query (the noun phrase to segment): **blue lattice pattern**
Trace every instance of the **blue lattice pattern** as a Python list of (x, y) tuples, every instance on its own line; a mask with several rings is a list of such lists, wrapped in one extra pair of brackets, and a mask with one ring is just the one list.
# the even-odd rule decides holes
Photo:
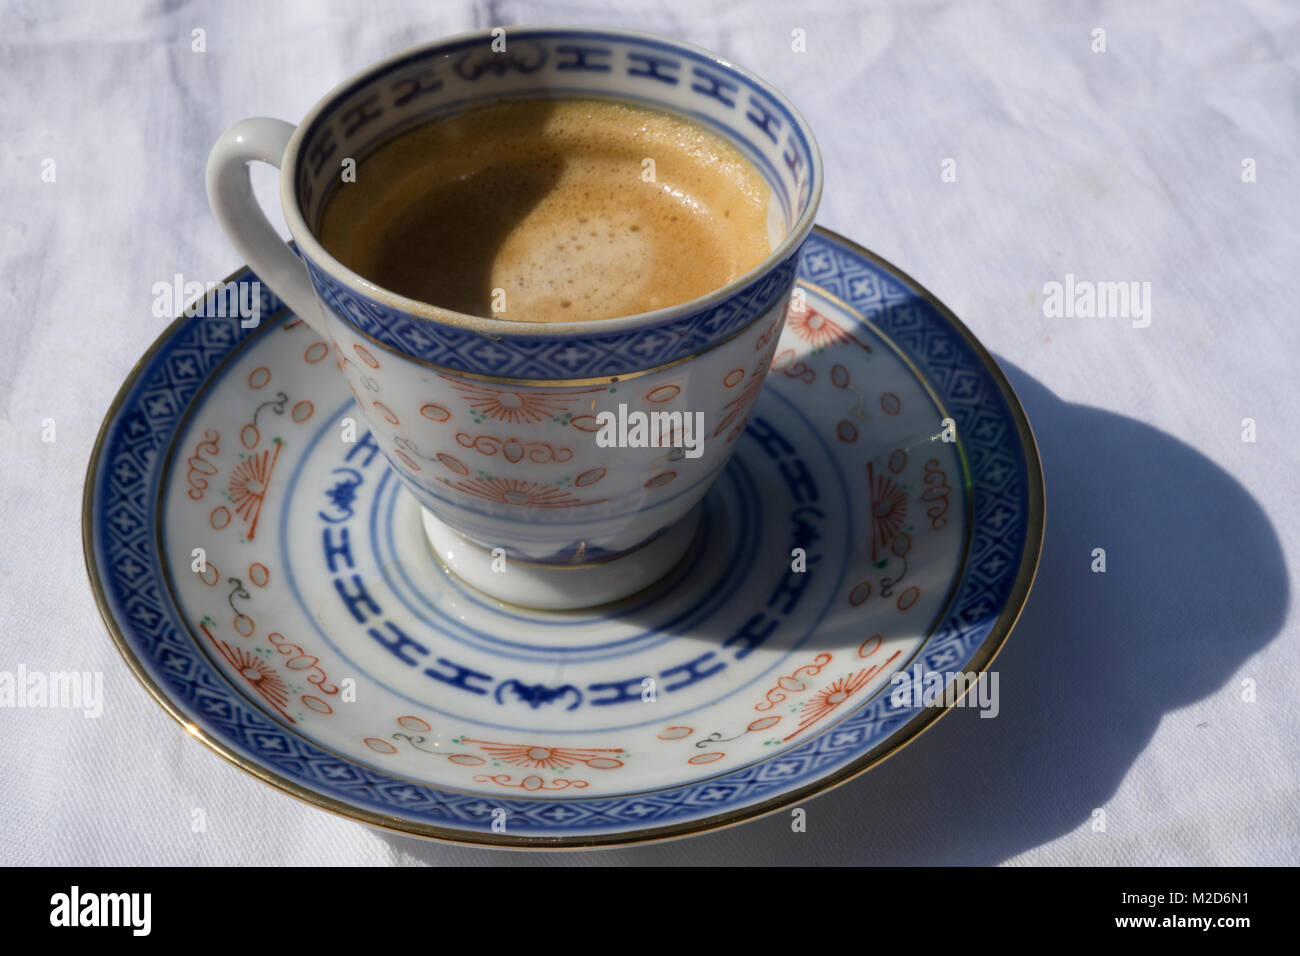
[(388, 349), (443, 368), (505, 378), (546, 380), (613, 376), (654, 368), (689, 356), (721, 342), (767, 313), (781, 299), (788, 295), (798, 262), (797, 253), (737, 293), (714, 306), (650, 327), (603, 333), (599, 322), (579, 336), (512, 334), (490, 338), (467, 328), (413, 315), (351, 289), (304, 257), (316, 291), (327, 308), (351, 327)]

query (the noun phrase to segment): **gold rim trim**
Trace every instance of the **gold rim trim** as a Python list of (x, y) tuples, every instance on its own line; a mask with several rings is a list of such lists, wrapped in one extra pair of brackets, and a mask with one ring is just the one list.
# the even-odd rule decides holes
[[(550, 613), (586, 612), (598, 609), (613, 609), (631, 605), (641, 599), (648, 593), (659, 588), (675, 584), (702, 541), (702, 530), (698, 527), (688, 546), (670, 569), (651, 582), (634, 592), (616, 600), (583, 608), (559, 610)], [(441, 555), (431, 549), (434, 558), (445, 573), (457, 579), (461, 584), (510, 608), (534, 614), (539, 612), (538, 608), (522, 605), (488, 594), (462, 578), (442, 560)], [(413, 782), (421, 786), (480, 795), (478, 791), (464, 791), (445, 785), (436, 785), (412, 778)], [(519, 796), (514, 799), (542, 801), (554, 798)], [(313, 742), (314, 746), (326, 749), (322, 744)], [(356, 759), (342, 755), (345, 759), (354, 761)], [(627, 796), (626, 792), (615, 796)]]
[[(671, 525), (657, 531), (648, 538), (628, 549), (600, 559), (577, 563), (560, 564), (516, 559), (505, 556), (507, 563), (520, 566), (535, 568), (547, 571), (565, 571), (590, 569), (621, 559), (639, 551), (656, 541), (671, 529)], [(474, 542), (444, 523), (446, 527), (458, 536), (462, 542), (481, 554), (492, 556), (492, 550)], [(580, 542), (580, 548), (575, 558), (585, 555), (587, 544), (585, 539)], [(441, 561), (442, 557), (434, 550), (434, 555)]]
[[(927, 708), (885, 740), (833, 774), (751, 806), (695, 821), (615, 834), (562, 837), (514, 837), (447, 828), (408, 820), (352, 805), (311, 790), (249, 760), (224, 743), (207, 735), (190, 716), (176, 706), (139, 661), (119, 628), (101, 584), (94, 552), (94, 484), (109, 428), (144, 367), (187, 319), (183, 314), (160, 335), (132, 369), (112, 401), (95, 440), (83, 487), (82, 536), (85, 566), (101, 618), (128, 667), (162, 708), (191, 735), (235, 766), (292, 797), (329, 812), (388, 831), (454, 844), (497, 848), (588, 849), (655, 843), (718, 830), (766, 816), (814, 795), (820, 795), (842, 786), (911, 744), (969, 693), (970, 683), (947, 706)], [(1026, 464), (1026, 537), (1017, 574), (1004, 606), (988, 635), (968, 663), (967, 671), (982, 673), (994, 661), (1020, 617), (1037, 572), (1042, 548), (1045, 513), (1045, 486), (1037, 442), (1017, 394), (994, 359), (972, 333), (947, 307), (906, 273), (853, 241), (819, 226), (813, 231), (878, 265), (911, 286), (964, 338), (993, 378), (1014, 420)], [(246, 267), (223, 279), (226, 284), (247, 271)]]

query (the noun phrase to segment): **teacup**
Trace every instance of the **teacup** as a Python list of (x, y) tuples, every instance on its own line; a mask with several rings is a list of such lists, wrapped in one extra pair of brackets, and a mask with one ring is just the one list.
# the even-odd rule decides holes
[[(812, 229), (823, 181), (820, 153), (804, 118), (776, 91), (744, 70), (690, 44), (637, 32), (599, 29), (514, 27), (439, 40), (384, 60), (341, 84), (319, 101), (297, 127), (274, 119), (246, 119), (225, 132), (213, 149), (206, 174), (211, 205), (222, 227), (256, 273), (333, 349), (374, 439), (403, 483), (422, 505), (428, 539), (445, 565), (468, 583), (503, 601), (537, 608), (578, 608), (618, 600), (653, 583), (679, 562), (695, 537), (699, 503), (732, 455), (763, 383), (784, 323), (801, 247)], [(771, 252), (757, 267), (701, 298), (651, 312), (596, 321), (542, 324), (462, 314), (385, 291), (332, 258), (314, 233), (346, 159), (356, 163), (395, 135), (431, 119), (484, 104), (530, 97), (601, 97), (680, 114), (722, 136), (755, 166), (772, 192), (767, 222)], [(251, 193), (247, 165), (256, 159), (279, 167), (282, 209), (299, 254), (282, 242)]]

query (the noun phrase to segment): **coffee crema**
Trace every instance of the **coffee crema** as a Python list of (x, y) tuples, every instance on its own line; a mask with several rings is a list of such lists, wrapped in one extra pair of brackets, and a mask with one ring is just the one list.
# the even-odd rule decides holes
[(753, 166), (726, 140), (682, 117), (629, 104), (593, 99), (505, 101), (425, 124), (395, 137), (359, 162), (355, 181), (339, 184), (327, 204), (317, 234), (323, 246), (345, 266), (384, 289), (431, 305), (473, 315), (532, 322), (590, 321), (630, 315), (687, 302), (719, 288), (760, 264), (772, 250), (767, 226), (771, 189)]

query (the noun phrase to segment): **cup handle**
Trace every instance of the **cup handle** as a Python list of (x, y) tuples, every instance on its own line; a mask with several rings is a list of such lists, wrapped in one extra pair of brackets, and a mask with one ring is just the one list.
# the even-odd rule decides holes
[(249, 162), (260, 161), (279, 168), (295, 127), (287, 122), (270, 118), (247, 118), (234, 125), (219, 138), (211, 151), (206, 168), (206, 186), (210, 205), (220, 226), (256, 275), (267, 284), (287, 306), (324, 340), (330, 340), (311, 279), (304, 264), (273, 228), (253, 194), (248, 168)]

